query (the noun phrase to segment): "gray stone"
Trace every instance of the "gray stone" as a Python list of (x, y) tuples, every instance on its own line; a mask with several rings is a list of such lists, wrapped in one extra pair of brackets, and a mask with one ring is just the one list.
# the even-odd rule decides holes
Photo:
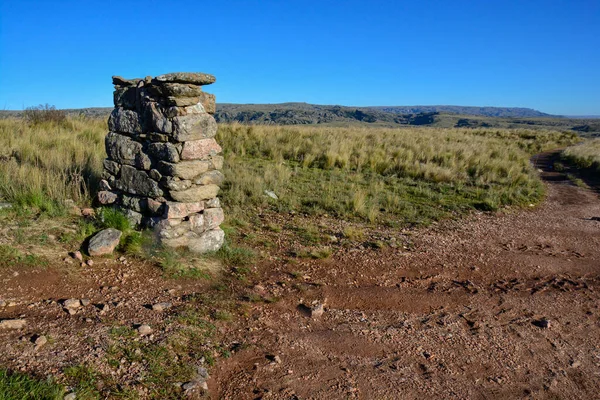
[(146, 170), (150, 170), (151, 166), (151, 161), (150, 157), (146, 154), (142, 152), (139, 153), (135, 155), (135, 166), (140, 169)]
[(205, 208), (219, 208), (221, 207), (221, 203), (218, 197), (217, 197), (210, 199), (205, 202)]
[(155, 142), (168, 142), (169, 140), (169, 136), (165, 134), (155, 133), (152, 132), (147, 134), (148, 139)]
[(201, 253), (213, 252), (219, 250), (222, 246), (224, 242), (224, 232), (220, 229), (213, 229), (205, 232), (199, 236), (197, 240), (190, 240), (188, 243), (189, 250), (193, 252), (203, 254)]
[(172, 97), (167, 97), (164, 101), (166, 105), (171, 106), (185, 107), (186, 106), (192, 106), (199, 103), (200, 101), (200, 97), (174, 97), (170, 96)]
[(210, 161), (193, 160), (195, 161), (185, 161), (177, 163), (170, 163), (162, 161), (159, 162), (159, 168), (162, 174), (174, 177), (178, 177), (182, 179), (186, 179), (190, 180), (205, 172), (209, 170), (212, 165)]
[(169, 194), (175, 201), (191, 203), (199, 201), (213, 198), (217, 196), (219, 189), (218, 185), (206, 185), (200, 186), (192, 187), (183, 191), (170, 191)]
[(64, 396), (63, 400), (76, 400), (76, 393), (72, 392), (74, 393), (70, 393)]
[(102, 190), (104, 191), (99, 191), (97, 194), (97, 198), (99, 204), (106, 205), (112, 204), (116, 202), (118, 198), (117, 194), (110, 191)]
[(96, 256), (110, 254), (114, 251), (115, 247), (119, 244), (120, 239), (122, 235), (122, 232), (116, 229), (112, 228), (108, 228), (101, 231), (91, 238), (89, 242), (88, 249), (88, 253), (92, 256)]
[(126, 210), (125, 215), (125, 216), (129, 222), (132, 226), (137, 227), (141, 225), (143, 219), (143, 215), (141, 213), (131, 210)]
[(160, 302), (162, 303), (157, 303), (151, 306), (154, 311), (158, 311), (160, 312), (172, 307), (172, 304), (169, 302)]
[(113, 175), (118, 175), (118, 174), (120, 170), (120, 164), (117, 163), (113, 161), (105, 159), (103, 162), (104, 169), (111, 173)]
[(2, 202), (0, 202), (0, 209), (8, 209), (13, 207), (14, 206), (10, 203)]
[(0, 320), (0, 329), (21, 329), (25, 327), (27, 323), (25, 319), (8, 319), (4, 320)]
[(217, 132), (217, 125), (213, 116), (209, 114), (187, 114), (189, 115), (179, 116), (173, 118), (173, 132), (172, 137), (179, 142), (202, 139), (211, 138), (215, 136)]
[(177, 83), (165, 82), (156, 84), (153, 87), (159, 94), (165, 97), (199, 97), (202, 92), (201, 86), (191, 84)]
[(172, 177), (165, 177), (161, 182), (168, 190), (172, 190), (179, 191), (187, 189), (192, 186), (192, 181), (190, 180), (182, 180), (178, 178)]
[(172, 118), (178, 116), (182, 116), (190, 114), (198, 114), (205, 113), (205, 107), (200, 103), (189, 106), (179, 107), (175, 106), (167, 108), (165, 114), (167, 117)]
[(277, 200), (279, 199), (275, 192), (269, 190), (265, 190), (264, 192), (266, 196), (267, 196), (275, 200)]
[(152, 328), (148, 325), (146, 324), (142, 324), (144, 325), (139, 326), (137, 330), (138, 330), (139, 334), (144, 336), (147, 335), (151, 334), (153, 332)]
[(113, 94), (114, 103), (115, 107), (123, 108), (132, 110), (136, 110), (137, 90), (135, 86), (131, 86), (129, 87), (122, 87), (116, 88)]
[(314, 318), (318, 318), (322, 316), (324, 312), (324, 306), (322, 303), (318, 303), (318, 302), (314, 304), (313, 304), (311, 308), (311, 317)]
[(149, 131), (162, 133), (169, 134), (172, 132), (172, 124), (170, 120), (165, 116), (164, 110), (162, 106), (155, 102), (146, 102), (142, 105), (144, 121), (144, 125), (145, 131)]
[(223, 183), (224, 179), (224, 175), (220, 171), (216, 170), (212, 170), (205, 173), (194, 179), (193, 184), (204, 185), (214, 184), (219, 186)]
[(110, 191), (111, 189), (111, 187), (107, 180), (104, 180), (104, 179), (100, 181), (98, 187), (100, 191)]
[(132, 196), (124, 194), (121, 197), (121, 204), (128, 209), (138, 212), (144, 212), (147, 208), (147, 198), (143, 197)]
[[(107, 154), (111, 159), (121, 164), (136, 165), (136, 156), (142, 152), (142, 144), (130, 138), (130, 137), (113, 132), (109, 132), (105, 139), (105, 146)], [(111, 171), (112, 174), (117, 174)]]
[(79, 299), (70, 298), (72, 299), (68, 299), (63, 302), (63, 307), (68, 310), (69, 309), (77, 309), (81, 307), (81, 303)]
[(204, 214), (204, 220), (205, 230), (208, 230), (218, 228), (220, 224), (224, 221), (224, 214), (222, 208), (211, 208), (204, 210), (203, 216)]
[(137, 170), (136, 168), (126, 165), (124, 165), (121, 170), (120, 176), (115, 182), (115, 187), (120, 190), (133, 194), (152, 197), (159, 197), (163, 195), (163, 192), (160, 188), (157, 182), (151, 179), (146, 172)]
[(154, 158), (172, 163), (176, 163), (180, 161), (180, 157), (179, 152), (176, 146), (171, 143), (153, 143), (148, 146), (148, 153), (152, 155)]
[(158, 182), (162, 179), (162, 175), (158, 170), (154, 169), (152, 169), (151, 171), (150, 169), (149, 175), (152, 179)]
[(113, 85), (122, 86), (126, 86), (124, 87), (131, 86), (136, 86), (140, 80), (139, 78), (130, 79), (126, 79), (120, 76), (112, 76), (112, 81)]
[(35, 346), (39, 348), (40, 347), (44, 346), (48, 341), (47, 337), (43, 335), (36, 337), (36, 339), (34, 341)]
[(222, 156), (217, 156), (219, 155), (215, 156), (212, 156), (211, 159), (211, 165), (213, 169), (220, 170), (223, 168), (224, 161), (224, 157)]
[(116, 132), (132, 134), (138, 134), (142, 132), (141, 120), (139, 114), (135, 111), (122, 108), (115, 108), (112, 112), (109, 118), (108, 123), (109, 131)]
[(157, 76), (154, 80), (161, 82), (170, 82), (189, 83), (199, 85), (208, 85), (214, 83), (217, 79), (212, 75), (208, 74), (199, 72), (175, 72), (173, 73), (169, 73)]

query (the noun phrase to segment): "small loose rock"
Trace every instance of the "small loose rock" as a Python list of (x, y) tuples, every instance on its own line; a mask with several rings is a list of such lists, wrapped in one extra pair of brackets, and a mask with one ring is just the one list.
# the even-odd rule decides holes
[(152, 304), (152, 309), (159, 312), (163, 311), (171, 307), (172, 305), (171, 303), (167, 302), (160, 302), (162, 303), (157, 303), (153, 305)]
[(152, 333), (153, 331), (153, 330), (149, 325), (145, 324), (144, 324), (137, 328), (140, 335), (148, 335)]
[(4, 320), (0, 321), (0, 329), (22, 329), (27, 324), (26, 320), (22, 319), (11, 319), (7, 320)]
[(83, 262), (83, 257), (81, 252), (79, 251), (75, 251), (72, 255), (74, 259), (75, 259), (81, 262), (82, 260)]

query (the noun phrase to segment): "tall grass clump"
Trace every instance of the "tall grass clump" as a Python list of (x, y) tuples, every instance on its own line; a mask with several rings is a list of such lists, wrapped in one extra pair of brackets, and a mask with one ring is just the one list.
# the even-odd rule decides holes
[(571, 146), (565, 149), (562, 154), (562, 158), (576, 166), (578, 168), (586, 170), (590, 170), (600, 172), (600, 140), (598, 137), (597, 139), (593, 139), (574, 146)]
[[(395, 129), (389, 128), (301, 126), (249, 126), (231, 124), (219, 126), (218, 140), (225, 151), (227, 184), (224, 189), (224, 202), (242, 214), (249, 204), (279, 210), (295, 210), (312, 213), (325, 213), (344, 218), (356, 218), (373, 222), (381, 220), (383, 216), (394, 216), (403, 222), (418, 223), (434, 220), (454, 212), (470, 209), (494, 210), (504, 205), (525, 204), (538, 201), (543, 196), (543, 187), (528, 159), (533, 153), (577, 142), (577, 135), (550, 131), (505, 130), (479, 130), (424, 128)], [(264, 194), (265, 190), (274, 191), (280, 198), (275, 201)]]
[(63, 386), (59, 385), (50, 379), (46, 380), (37, 380), (21, 373), (14, 373), (10, 372), (5, 369), (0, 369), (0, 399), (9, 400), (62, 400), (65, 394), (65, 390)]
[(106, 133), (106, 121), (83, 118), (70, 118), (58, 121), (52, 120), (35, 120), (34, 124), (20, 118), (0, 119), (0, 199), (24, 206), (34, 207), (44, 211), (51, 211), (61, 206), (67, 198), (79, 203), (88, 203), (97, 184), (102, 167), (102, 161), (105, 157), (104, 140)]

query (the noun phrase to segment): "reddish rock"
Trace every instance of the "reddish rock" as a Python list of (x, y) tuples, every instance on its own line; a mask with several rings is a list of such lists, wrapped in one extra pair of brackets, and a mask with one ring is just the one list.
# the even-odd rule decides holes
[(175, 219), (187, 217), (188, 215), (202, 211), (204, 208), (204, 203), (202, 202), (183, 203), (175, 202), (167, 202), (165, 205), (165, 210), (163, 216), (168, 219)]
[(189, 141), (185, 142), (181, 154), (181, 158), (184, 160), (207, 159), (211, 156), (219, 154), (222, 150), (221, 146), (220, 146), (213, 137), (208, 139), (204, 139)]

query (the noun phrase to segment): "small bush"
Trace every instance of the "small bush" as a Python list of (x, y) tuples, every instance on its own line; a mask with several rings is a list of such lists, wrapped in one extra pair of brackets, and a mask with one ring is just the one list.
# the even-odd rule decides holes
[(65, 123), (67, 116), (65, 111), (56, 109), (57, 107), (46, 104), (44, 105), (34, 106), (26, 108), (23, 113), (24, 117), (30, 124), (37, 125), (44, 123)]

